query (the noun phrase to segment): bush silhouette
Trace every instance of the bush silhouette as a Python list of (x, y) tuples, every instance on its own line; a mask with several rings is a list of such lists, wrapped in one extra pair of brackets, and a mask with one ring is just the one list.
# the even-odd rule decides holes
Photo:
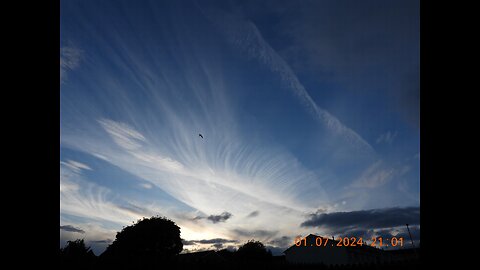
[(268, 251), (265, 246), (260, 241), (250, 240), (242, 246), (237, 250), (236, 254), (239, 259), (246, 260), (266, 260), (271, 259), (272, 255), (269, 249)]
[(182, 251), (183, 245), (180, 236), (180, 228), (172, 221), (166, 218), (160, 217), (153, 217), (140, 219), (133, 225), (125, 227), (121, 231), (117, 233), (116, 238), (113, 243), (109, 245), (105, 251), (101, 256), (103, 263), (127, 265), (134, 265), (135, 267), (144, 266), (153, 266), (170, 260)]

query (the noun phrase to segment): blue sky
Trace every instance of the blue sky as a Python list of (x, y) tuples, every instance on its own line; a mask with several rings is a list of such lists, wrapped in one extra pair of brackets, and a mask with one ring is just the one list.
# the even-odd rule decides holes
[[(60, 245), (71, 239), (84, 238), (97, 254), (101, 253), (119, 230), (140, 218), (156, 215), (167, 216), (179, 225), (188, 250), (233, 247), (255, 237), (276, 251), (290, 246), (296, 236), (314, 233), (325, 235), (349, 235), (361, 232), (365, 235), (404, 233), (403, 220), (397, 214), (400, 208), (419, 234), (420, 177), (419, 172), (419, 2), (414, 1), (74, 1), (61, 1), (60, 28), (60, 129)], [(376, 210), (392, 218), (392, 222), (369, 223), (367, 229), (361, 217), (378, 217)], [(351, 218), (351, 223), (346, 223), (325, 222), (326, 217), (346, 217)]]

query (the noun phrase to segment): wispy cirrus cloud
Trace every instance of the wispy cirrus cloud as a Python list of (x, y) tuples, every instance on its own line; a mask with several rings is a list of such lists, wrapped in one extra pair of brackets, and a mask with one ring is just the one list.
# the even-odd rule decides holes
[(143, 163), (154, 168), (178, 171), (183, 170), (183, 165), (179, 162), (171, 158), (162, 156), (158, 154), (145, 151), (141, 149), (141, 148), (149, 143), (144, 136), (139, 132), (125, 123), (114, 121), (107, 119), (100, 119), (98, 121), (105, 130), (112, 138), (115, 143)]
[(397, 135), (398, 133), (397, 131), (393, 132), (388, 131), (388, 132), (385, 133), (380, 135), (376, 140), (376, 143), (379, 144), (383, 143), (392, 144), (392, 143)]
[(389, 182), (396, 177), (400, 177), (404, 175), (410, 171), (411, 167), (407, 165), (398, 166), (394, 167), (387, 164), (382, 160), (378, 160), (373, 163), (363, 171), (359, 178), (353, 181), (349, 187), (356, 188), (364, 188), (371, 189), (380, 187), (385, 185)]
[(62, 163), (60, 169), (60, 213), (66, 214), (98, 220), (102, 220), (122, 224), (129, 221), (136, 220), (143, 217), (141, 209), (128, 202), (114, 202), (112, 192), (107, 188), (85, 180), (80, 172), (74, 167), (68, 165), (68, 163)]
[(68, 161), (61, 161), (60, 164), (67, 166), (75, 172), (78, 173), (82, 170), (93, 170), (87, 165), (76, 161), (70, 160), (66, 160)]
[[(87, 109), (81, 114), (67, 106), (63, 111), (65, 115), (76, 119), (69, 121), (65, 116), (60, 144), (66, 147), (100, 157), (111, 164), (144, 180), (153, 186), (160, 188), (179, 201), (198, 210), (205, 217), (212, 213), (228, 212), (235, 218), (257, 211), (263, 213), (249, 223), (266, 230), (281, 229), (292, 231), (305, 211), (311, 210), (328, 199), (318, 175), (309, 169), (294, 155), (279, 144), (266, 144), (261, 140), (251, 140), (250, 134), (239, 128), (234, 102), (229, 95), (229, 81), (223, 74), (222, 62), (208, 58), (216, 54), (200, 54), (190, 48), (191, 30), (177, 31), (172, 40), (177, 40), (183, 49), (174, 51), (169, 62), (182, 58), (190, 60), (178, 62), (179, 70), (164, 68), (167, 62), (162, 61), (155, 55), (145, 58), (143, 54), (151, 50), (149, 43), (144, 43), (149, 49), (135, 50), (138, 42), (130, 43), (121, 32), (113, 31), (100, 35), (94, 26), (89, 34), (98, 42), (99, 57), (105, 57), (122, 72), (121, 76), (111, 71), (111, 65), (90, 62), (84, 63), (92, 72), (89, 76), (89, 86), (94, 85), (89, 97), (89, 108), (105, 108), (105, 111)], [(139, 215), (110, 200), (115, 195), (101, 187), (89, 187), (90, 194), (80, 191), (89, 184), (79, 181), (62, 181), (63, 186), (70, 184), (79, 186), (77, 190), (71, 190), (62, 195), (64, 213), (102, 218), (124, 224)], [(208, 223), (217, 221), (215, 233), (205, 230), (205, 222), (193, 222), (187, 218), (182, 221), (182, 231), (199, 237), (230, 237), (234, 225), (221, 216), (211, 218)], [(112, 40), (120, 41), (116, 50), (109, 48)], [(214, 46), (199, 46), (216, 53), (218, 46)], [(170, 50), (168, 43), (160, 43), (158, 49)], [(198, 136), (200, 132), (205, 135), (205, 140), (199, 140)], [(153, 7), (152, 12), (159, 14), (163, 11)], [(86, 25), (92, 25), (91, 21), (81, 18)], [(189, 216), (189, 213), (176, 213), (177, 216)], [(70, 92), (65, 94), (65, 100), (69, 100)], [(95, 51), (91, 51), (91, 58), (95, 59)], [(146, 101), (137, 105), (138, 100)], [(239, 235), (241, 240), (248, 237)]]
[(146, 189), (152, 189), (153, 188), (152, 184), (148, 183), (144, 183), (140, 184), (140, 186)]
[(147, 217), (154, 216), (155, 214), (155, 213), (148, 209), (144, 207), (139, 206), (132, 203), (123, 203), (125, 204), (117, 205), (117, 207), (128, 212), (133, 213), (131, 214)]
[(345, 125), (337, 118), (326, 110), (317, 105), (290, 67), (285, 61), (268, 43), (263, 37), (259, 30), (253, 22), (246, 20), (235, 14), (231, 14), (225, 11), (215, 8), (203, 8), (202, 11), (227, 38), (233, 45), (239, 48), (246, 53), (249, 57), (257, 60), (269, 67), (274, 73), (278, 74), (288, 89), (290, 89), (299, 100), (312, 115), (330, 131), (334, 134), (344, 139), (359, 151), (364, 152), (371, 155), (375, 153), (373, 147), (358, 134), (354, 131)]
[(79, 48), (72, 47), (66, 46), (68, 47), (64, 47), (60, 48), (60, 79), (62, 83), (64, 82), (66, 78), (67, 72), (77, 68), (81, 60), (82, 56), (82, 50), (78, 49)]
[(133, 150), (137, 149), (141, 147), (141, 143), (145, 142), (144, 136), (135, 130), (124, 123), (114, 121), (107, 119), (101, 119), (97, 121), (101, 124), (101, 125), (108, 133), (117, 144), (121, 147), (127, 150)]
[[(265, 220), (278, 220), (286, 229), (292, 224), (296, 224), (294, 220), (301, 217), (305, 207), (296, 194), (301, 194), (304, 199), (306, 193), (300, 191), (315, 186), (317, 200), (327, 199), (318, 195), (323, 192), (318, 183), (306, 180), (316, 177), (311, 173), (305, 172), (301, 165), (287, 155), (280, 153), (271, 158), (269, 154), (250, 147), (240, 147), (239, 143), (224, 145), (221, 139), (219, 144), (211, 134), (208, 139), (215, 143), (213, 149), (204, 148), (203, 151), (207, 150), (208, 156), (194, 156), (182, 147), (189, 147), (192, 142), (181, 144), (167, 155), (163, 153), (158, 153), (157, 147), (151, 145), (150, 139), (129, 125), (103, 119), (104, 127), (115, 145), (120, 146), (124, 144), (133, 145), (127, 141), (140, 139), (141, 144), (134, 147), (121, 147), (116, 150), (109, 149), (100, 143), (79, 145), (80, 140), (67, 144), (79, 150), (102, 155), (105, 160), (148, 181), (153, 185), (160, 187), (177, 199), (205, 213), (220, 212), (226, 212), (219, 215), (203, 215), (199, 217), (223, 226), (217, 230), (218, 236), (231, 236), (230, 224), (225, 221), (237, 214), (243, 216), (247, 213), (251, 213), (252, 218), (262, 211), (262, 219), (255, 221), (261, 223)], [(182, 223), (193, 228), (201, 225), (200, 223)], [(241, 204), (236, 203), (231, 198), (246, 202)], [(284, 212), (286, 219), (275, 213)], [(115, 141), (116, 137), (121, 137), (120, 145)], [(168, 158), (169, 162), (157, 162)], [(292, 160), (295, 168), (290, 167)], [(243, 239), (248, 235), (239, 235)], [(296, 178), (296, 183), (290, 180)], [(221, 153), (216, 156), (212, 153)]]
[[(353, 164), (359, 168), (350, 176), (339, 176), (334, 172), (325, 174), (309, 161), (315, 159), (326, 166), (336, 165), (332, 157), (327, 155), (321, 158), (304, 155), (294, 146), (319, 147), (325, 129), (341, 142), (332, 143), (332, 148), (346, 146), (346, 156), (358, 150), (369, 153), (374, 152), (368, 142), (336, 117), (323, 108), (322, 99), (307, 91), (297, 76), (267, 41), (254, 23), (222, 12), (205, 13), (224, 35), (219, 35), (194, 4), (192, 8), (185, 8), (189, 1), (173, 5), (166, 5), (162, 2), (146, 5), (152, 16), (139, 17), (128, 12), (127, 4), (109, 11), (110, 20), (104, 20), (105, 9), (91, 7), (67, 18), (74, 23), (70, 27), (80, 24), (89, 30), (82, 33), (96, 45), (89, 49), (88, 61), (82, 62), (81, 75), (75, 85), (64, 85), (69, 91), (62, 92), (61, 144), (64, 149), (71, 149), (97, 157), (131, 176), (137, 183), (128, 183), (120, 193), (112, 192), (104, 178), (86, 179), (98, 173), (66, 161), (61, 167), (61, 215), (71, 215), (121, 227), (144, 215), (159, 213), (175, 220), (182, 227), (182, 237), (188, 239), (236, 239), (243, 241), (254, 237), (281, 242), (281, 237), (308, 232), (311, 228), (299, 226), (305, 215), (321, 207), (334, 211), (352, 204), (339, 205), (329, 196), (332, 183), (344, 182), (348, 184), (364, 171), (365, 175), (360, 186), (384, 186), (394, 177), (385, 164), (375, 166), (371, 171), (365, 170), (365, 164)], [(309, 144), (296, 138), (288, 142), (269, 132), (262, 133), (252, 123), (259, 114), (248, 115), (250, 107), (263, 108), (270, 106), (268, 100), (279, 99), (278, 85), (260, 90), (266, 101), (253, 99), (250, 93), (237, 94), (235, 89), (249, 89), (253, 81), (262, 85), (271, 85), (280, 81), (287, 90), (285, 104), (288, 109), (272, 108), (287, 114), (270, 116), (257, 126), (278, 125), (279, 119), (296, 114), (304, 127), (321, 125), (321, 135)], [(187, 210), (165, 207), (166, 203), (153, 197), (160, 189), (178, 202), (192, 209)], [(123, 195), (132, 189), (153, 195), (149, 199), (138, 201)], [(149, 30), (155, 29), (155, 35), (129, 35)], [(258, 70), (265, 71), (265, 76), (255, 77)], [(116, 174), (107, 174), (106, 179), (116, 178)], [(291, 103), (290, 92), (298, 99)], [(96, 169), (95, 164), (80, 160)], [(76, 3), (70, 3), (72, 10), (76, 10)], [(202, 133), (206, 139), (199, 138), (198, 133)], [(101, 239), (112, 239), (102, 234)], [(289, 128), (281, 127), (287, 134)], [(225, 212), (232, 216), (219, 214)]]
[(353, 182), (351, 186), (353, 187), (374, 188), (384, 185), (393, 178), (395, 171), (393, 168), (386, 166), (382, 160), (379, 160), (367, 168), (358, 179)]
[[(387, 5), (379, 4), (370, 5), (351, 0), (328, 4), (328, 8), (323, 1), (289, 2), (280, 5), (277, 1), (266, 1), (267, 8), (260, 11), (256, 5), (251, 5), (249, 14), (255, 19), (274, 14), (274, 17), (279, 18), (279, 23), (275, 25), (273, 32), (289, 41), (281, 44), (275, 43), (279, 53), (297, 72), (314, 74), (315, 79), (323, 83), (330, 82), (341, 85), (342, 91), (353, 90), (357, 105), (371, 99), (359, 89), (368, 89), (370, 95), (375, 92), (375, 96), (384, 96), (383, 101), (393, 111), (417, 128), (419, 121), (419, 40), (419, 2), (412, 0), (391, 2)], [(352, 16), (352, 10), (361, 16)], [(268, 25), (262, 24), (261, 26), (268, 29)], [(348, 33), (343, 36), (337, 33)]]

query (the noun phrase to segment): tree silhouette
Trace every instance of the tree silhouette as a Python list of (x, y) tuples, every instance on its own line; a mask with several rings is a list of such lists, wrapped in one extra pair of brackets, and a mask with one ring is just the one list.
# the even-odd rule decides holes
[(250, 240), (248, 242), (243, 245), (238, 249), (236, 253), (237, 257), (243, 260), (266, 260), (271, 259), (272, 255), (269, 249), (268, 251), (265, 246), (260, 241)]
[(60, 263), (63, 265), (73, 267), (71, 266), (80, 267), (84, 267), (91, 266), (96, 258), (92, 251), (90, 247), (86, 247), (83, 239), (78, 239), (74, 241), (68, 241), (66, 246), (60, 249)]
[(163, 217), (142, 218), (131, 226), (125, 227), (121, 231), (117, 233), (116, 238), (113, 243), (108, 246), (105, 252), (101, 254), (102, 261), (109, 263), (119, 263), (123, 265), (146, 266), (156, 265), (163, 262), (169, 261), (183, 250), (183, 245), (180, 236), (180, 228), (172, 221)]

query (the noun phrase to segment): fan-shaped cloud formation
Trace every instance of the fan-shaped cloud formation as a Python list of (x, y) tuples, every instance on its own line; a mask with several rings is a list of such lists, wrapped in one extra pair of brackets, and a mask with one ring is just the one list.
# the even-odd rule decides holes
[[(324, 214), (384, 207), (418, 205), (418, 159), (410, 158), (418, 153), (418, 133), (407, 126), (383, 104), (384, 96), (370, 97), (368, 87), (354, 90), (363, 93), (368, 107), (359, 108), (354, 95), (330, 82), (318, 83), (315, 77), (295, 71), (278, 48), (288, 44), (282, 37), (281, 29), (266, 25), (233, 2), (222, 4), (188, 0), (139, 3), (120, 1), (89, 3), (69, 0), (61, 5), (62, 43), (61, 56), (61, 107), (60, 214), (62, 223), (84, 230), (86, 238), (100, 249), (106, 245), (105, 239), (114, 239), (115, 231), (144, 216), (161, 215), (173, 219), (182, 229), (182, 239), (232, 239), (239, 242), (194, 242), (195, 246), (237, 244), (253, 237), (271, 245), (284, 245), (289, 238), (318, 228), (299, 224), (316, 224), (316, 218), (305, 222), (305, 215), (322, 208)], [(373, 86), (389, 86), (373, 72), (368, 78)], [(61, 230), (62, 244), (78, 232)], [(389, 129), (398, 132), (381, 136), (374, 150), (370, 144)], [(372, 114), (385, 117), (388, 121), (371, 118)], [(317, 213), (321, 222), (326, 218)]]

